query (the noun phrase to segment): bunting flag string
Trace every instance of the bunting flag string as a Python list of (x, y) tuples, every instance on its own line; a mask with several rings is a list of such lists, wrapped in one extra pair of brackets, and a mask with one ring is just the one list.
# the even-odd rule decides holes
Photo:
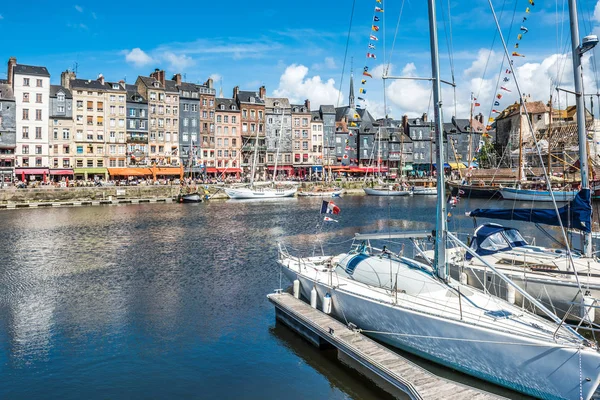
[[(524, 11), (524, 15), (522, 17), (522, 23), (519, 28), (518, 34), (516, 36), (516, 40), (514, 44), (514, 49), (520, 49), (521, 42), (529, 31), (528, 27), (524, 24), (528, 21), (528, 16), (531, 11), (531, 7), (535, 6), (534, 0), (526, 0), (528, 4)], [(513, 91), (505, 86), (499, 86), (499, 90), (496, 94), (493, 104), (494, 107), (500, 107), (503, 95), (501, 91), (510, 93)], [(511, 81), (510, 76), (512, 73), (512, 68), (506, 68), (502, 77), (502, 81), (505, 85)], [(514, 59), (517, 57), (521, 57), (525, 58), (525, 55), (514, 50), (511, 54), (509, 61), (511, 65), (514, 65)], [(492, 128), (492, 124), (495, 120), (495, 118), (490, 116), (484, 134), (485, 137), (489, 137), (488, 133)], [(495, 114), (503, 114), (498, 108), (493, 108), (491, 112)]]

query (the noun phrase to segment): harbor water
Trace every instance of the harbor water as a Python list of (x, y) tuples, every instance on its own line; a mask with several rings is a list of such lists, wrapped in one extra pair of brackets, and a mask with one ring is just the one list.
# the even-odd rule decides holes
[[(277, 288), (289, 286), (277, 268), (277, 241), (283, 241), (291, 252), (309, 253), (321, 250), (314, 238), (320, 237), (326, 254), (347, 251), (354, 233), (433, 229), (435, 220), (435, 196), (393, 198), (359, 196), (334, 199), (342, 211), (335, 221), (318, 228), (322, 218), (318, 213), (322, 199), (310, 198), (267, 201), (220, 201), (198, 204), (160, 204), (13, 210), (0, 212), (0, 377), (0, 398), (20, 399), (61, 398), (111, 399), (130, 398), (273, 399), (385, 399), (388, 395), (337, 361), (334, 354), (317, 350), (275, 321), (273, 308), (265, 296)], [(450, 229), (466, 233), (473, 231), (473, 222), (463, 216), (466, 209), (497, 204), (464, 199), (456, 209), (450, 209)], [(441, 371), (443, 375), (487, 388), (486, 384), (448, 371)], [(523, 224), (510, 224), (521, 228), (526, 236), (537, 232)], [(520, 396), (495, 388), (496, 392), (515, 398)], [(550, 244), (538, 234), (538, 244)]]

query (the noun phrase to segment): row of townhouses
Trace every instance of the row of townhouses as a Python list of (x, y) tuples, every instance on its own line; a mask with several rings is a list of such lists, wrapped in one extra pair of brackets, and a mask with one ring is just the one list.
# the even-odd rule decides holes
[[(279, 174), (301, 176), (322, 173), (324, 168), (344, 166), (354, 172), (363, 172), (374, 167), (391, 175), (412, 170), (431, 171), (435, 144), (432, 133), (433, 125), (426, 117), (375, 120), (369, 112), (356, 105), (352, 77), (347, 106), (322, 105), (313, 111), (309, 100), (294, 105), (286, 98), (267, 97), (264, 85), (256, 91), (245, 91), (235, 87), (230, 98), (216, 92), (212, 78), (201, 84), (183, 82), (180, 73), (167, 80), (164, 70), (155, 70), (147, 76), (139, 76), (133, 84), (109, 81), (101, 75), (94, 79), (80, 79), (73, 70), (61, 72), (60, 85), (52, 85), (47, 67), (18, 64), (13, 56), (8, 62), (7, 80), (0, 80), (0, 173), (4, 179), (63, 179), (70, 176), (82, 179), (136, 176), (153, 169), (155, 175), (177, 175), (182, 170), (213, 176), (247, 177), (253, 164), (259, 175), (266, 178), (276, 170)], [(460, 162), (475, 154), (483, 132), (482, 116), (477, 116), (473, 121), (454, 119), (444, 126), (449, 143), (447, 159)]]

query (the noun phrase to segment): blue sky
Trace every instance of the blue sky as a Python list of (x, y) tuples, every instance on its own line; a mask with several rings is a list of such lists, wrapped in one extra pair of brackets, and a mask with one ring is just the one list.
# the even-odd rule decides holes
[[(78, 77), (94, 79), (100, 72), (109, 80), (125, 79), (132, 84), (138, 75), (147, 75), (155, 68), (164, 68), (169, 76), (177, 72), (185, 73), (189, 82), (203, 82), (210, 76), (222, 78), (224, 94), (230, 97), (233, 86), (238, 85), (243, 89), (254, 89), (266, 84), (268, 95), (286, 95), (297, 101), (309, 96), (314, 104), (337, 101), (352, 1), (319, 1), (287, 2), (266, 0), (254, 2), (240, 1), (216, 2), (179, 0), (171, 6), (166, 2), (149, 0), (142, 2), (107, 0), (102, 2), (82, 0), (57, 2), (48, 0), (34, 0), (25, 10), (20, 2), (6, 2), (0, 10), (0, 30), (4, 33), (0, 57), (4, 61), (15, 55), (20, 63), (48, 66), (54, 84), (59, 82), (60, 72), (78, 63)], [(501, 60), (498, 40), (485, 75), (482, 70), (496, 30), (486, 1), (451, 1), (451, 6), (455, 68), (458, 113), (464, 113), (469, 91), (489, 86), (477, 81), (483, 79), (495, 84)], [(526, 57), (517, 61), (517, 66), (530, 65), (524, 69), (525, 80), (530, 81), (546, 71), (544, 64), (552, 54), (561, 53), (569, 33), (562, 2), (545, 2), (539, 0), (528, 17), (526, 25), (529, 30), (519, 49)], [(391, 58), (392, 72), (425, 76), (430, 73), (427, 9), (424, 1), (405, 1), (394, 52)], [(357, 0), (355, 10), (341, 104), (346, 103), (350, 57), (358, 76), (366, 62), (367, 44), (376, 0)], [(388, 92), (388, 112), (395, 116), (405, 112), (414, 114), (427, 111), (429, 88), (425, 85), (399, 81)], [(383, 1), (387, 32), (380, 31), (376, 50), (377, 58), (368, 63), (375, 72), (384, 59), (383, 38), (389, 53), (402, 1)], [(506, 35), (515, 4), (517, 12), (511, 39), (507, 38), (512, 49), (527, 0), (507, 1), (502, 23)], [(376, 114), (383, 114), (383, 92), (381, 81), (368, 80), (366, 104)], [(447, 0), (442, 1), (447, 6), (438, 10), (443, 72), (446, 79), (450, 78), (444, 16), (448, 15)], [(594, 29), (594, 1), (580, 1), (582, 34)], [(494, 93), (485, 93), (486, 101), (491, 103)], [(503, 2), (495, 0), (498, 13)], [(534, 95), (545, 96), (546, 89)], [(6, 73), (2, 67), (0, 78), (4, 78)]]

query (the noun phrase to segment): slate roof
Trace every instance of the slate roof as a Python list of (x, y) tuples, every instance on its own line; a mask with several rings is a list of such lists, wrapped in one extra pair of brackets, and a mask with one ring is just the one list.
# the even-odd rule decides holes
[[(282, 98), (266, 97), (264, 101), (265, 107), (267, 108), (284, 108), (288, 109), (292, 107), (291, 106), (288, 98)], [(277, 107), (275, 105), (276, 101), (277, 102), (281, 104)]]
[[(538, 114), (550, 111), (549, 108), (545, 103), (541, 101), (534, 101), (532, 102), (527, 102), (525, 103), (527, 110), (528, 114)], [(519, 103), (515, 102), (504, 109), (495, 119), (498, 120), (510, 117), (519, 114)]]
[(71, 88), (76, 89), (82, 89), (103, 90), (107, 90), (106, 84), (103, 84), (97, 80), (74, 79), (72, 79), (70, 84)]
[(15, 99), (13, 91), (11, 86), (6, 83), (4, 83), (0, 82), (0, 100), (9, 101), (15, 101)]
[(335, 114), (336, 112), (335, 107), (332, 105), (321, 105), (319, 111), (323, 114)]
[[(105, 81), (105, 86), (107, 91), (121, 91), (121, 92), (126, 90), (124, 86), (119, 82), (109, 82)], [(118, 85), (118, 89), (114, 89), (114, 85)]]
[(13, 74), (30, 75), (46, 77), (51, 77), (46, 67), (34, 66), (27, 65), (21, 64), (16, 64), (13, 69)]
[[(127, 94), (127, 101), (130, 102), (128, 101), (139, 103), (147, 103), (147, 100), (138, 92), (137, 87), (136, 85), (127, 84), (126, 86)], [(140, 101), (134, 100), (133, 101), (134, 96), (138, 96), (142, 99)]]
[[(239, 91), (237, 96), (237, 100), (241, 103), (259, 104), (263, 104), (265, 103), (261, 98), (260, 100), (259, 93), (256, 91)], [(250, 98), (254, 97), (254, 103), (250, 102)]]
[(50, 93), (49, 97), (56, 97), (58, 93), (62, 91), (67, 99), (72, 99), (72, 94), (70, 90), (59, 85), (51, 85), (50, 88)]
[(311, 120), (317, 122), (322, 122), (322, 119), (319, 111), (311, 111)]
[[(152, 77), (138, 76), (138, 77), (147, 88), (161, 89), (165, 89), (164, 88), (160, 82)], [(159, 84), (157, 88), (155, 88), (154, 83), (154, 82), (158, 82), (158, 84)]]
[(168, 92), (172, 92), (179, 93), (179, 90), (177, 86), (176, 81), (170, 80), (165, 80), (165, 90)]
[[(215, 101), (215, 112), (240, 112), (240, 110), (235, 100), (234, 99), (222, 98), (216, 98)], [(225, 106), (225, 110), (220, 110), (220, 105), (224, 105)], [(231, 110), (231, 106), (235, 106), (236, 108), (235, 110)]]
[[(306, 109), (306, 105), (304, 104), (291, 104), (290, 107), (292, 108), (292, 112), (295, 113), (310, 113), (310, 110)], [(306, 111), (302, 111), (303, 107)], [(297, 109), (297, 111), (294, 111), (294, 109)]]
[[(182, 82), (181, 85), (177, 85), (180, 91), (186, 91), (190, 93), (190, 95), (189, 96), (185, 96), (184, 98), (192, 98), (191, 93), (198, 93), (199, 89), (198, 85), (191, 83), (186, 82)], [(199, 101), (199, 98), (193, 98), (194, 99)], [(179, 95), (183, 97), (183, 93)]]

